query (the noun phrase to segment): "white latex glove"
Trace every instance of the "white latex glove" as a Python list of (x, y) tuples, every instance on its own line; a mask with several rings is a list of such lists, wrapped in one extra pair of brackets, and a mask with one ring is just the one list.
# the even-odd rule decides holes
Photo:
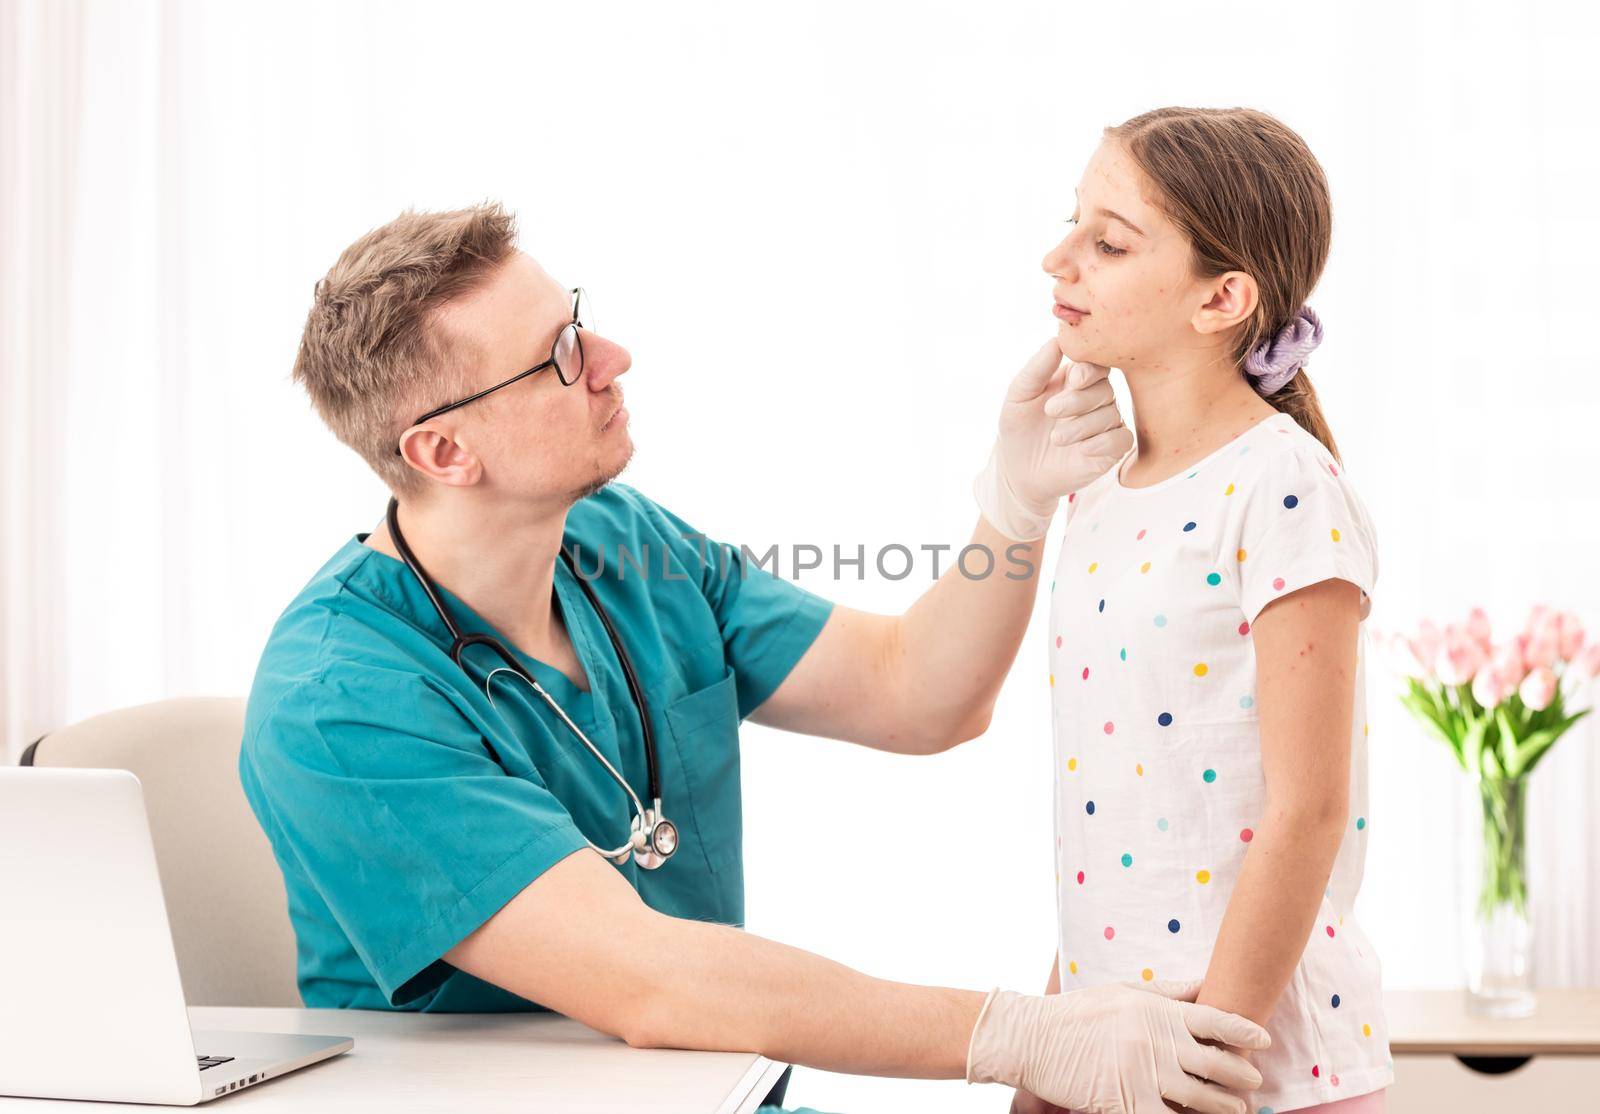
[(1260, 1050), (1271, 1045), (1267, 1031), (1247, 1019), (1193, 1002), (1201, 982), (1182, 983), (1108, 984), (1047, 996), (1026, 995), (995, 989), (986, 1000), (970, 1039), (966, 1077), (969, 1083), (997, 1082), (1022, 1089), (1056, 1105), (1094, 1114), (1167, 1114), (1166, 1100), (1204, 1114), (1247, 1114), (1244, 1100), (1222, 1089), (1253, 1090), (1261, 1085), (1261, 1073), (1240, 1055), (1199, 1042), (1210, 1039), (1236, 1048)]
[(1124, 426), (1108, 379), (1109, 367), (1088, 363), (1066, 363), (1054, 337), (1027, 362), (1009, 386), (1000, 416), (999, 433), (987, 464), (974, 483), (974, 493), (984, 517), (1005, 536), (1026, 542), (1044, 536), (1062, 496), (1080, 489), (1112, 467), (1133, 445), (1133, 434)]

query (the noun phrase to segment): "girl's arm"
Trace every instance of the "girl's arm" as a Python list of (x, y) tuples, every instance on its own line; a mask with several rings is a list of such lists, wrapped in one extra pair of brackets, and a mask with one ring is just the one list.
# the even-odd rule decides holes
[(1227, 908), (1198, 1001), (1267, 1023), (1306, 946), (1347, 824), (1354, 686), (1361, 591), (1351, 581), (1330, 578), (1291, 593), (1263, 608), (1251, 630), (1256, 651), (1262, 762), (1268, 795)]

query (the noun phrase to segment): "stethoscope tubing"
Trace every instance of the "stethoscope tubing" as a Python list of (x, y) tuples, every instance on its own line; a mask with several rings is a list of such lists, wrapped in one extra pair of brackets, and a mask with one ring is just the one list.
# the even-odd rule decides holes
[[(620, 664), (640, 722), (646, 757), (651, 808), (647, 809), (629, 783), (540, 683), (521, 665), (495, 637), (481, 633), (463, 634), (446, 607), (433, 582), (409, 546), (398, 523), (398, 500), (391, 496), (386, 514), (389, 535), (400, 555), (421, 586), (453, 640), (448, 653), (459, 669), (470, 675), (462, 655), (468, 647), (480, 644), (494, 653), (505, 663), (491, 670), (485, 680), (485, 694), (494, 707), (491, 685), (495, 675), (508, 672), (526, 682), (600, 763), (611, 778), (625, 791), (635, 810), (637, 827), (629, 843), (610, 851), (588, 841), (592, 849), (619, 864), (631, 853), (640, 856), (641, 865), (659, 865), (676, 851), (676, 828), (663, 818), (658, 761), (654, 737), (643, 694), (635, 670), (614, 627), (591, 586), (578, 573), (566, 549), (559, 551), (600, 619)], [(663, 828), (670, 828), (669, 850), (661, 851), (657, 834)], [(483, 740), (492, 758), (509, 776), (510, 772), (488, 740)], [(656, 856), (652, 864), (646, 854)]]

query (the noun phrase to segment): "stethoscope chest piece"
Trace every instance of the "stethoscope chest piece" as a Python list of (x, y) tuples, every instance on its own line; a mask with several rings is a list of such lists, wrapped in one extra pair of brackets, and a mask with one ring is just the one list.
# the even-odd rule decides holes
[(636, 813), (631, 822), (632, 843), (635, 861), (640, 868), (650, 870), (658, 868), (675, 853), (679, 845), (679, 834), (675, 824), (661, 816), (658, 801), (657, 808), (647, 810), (641, 815)]

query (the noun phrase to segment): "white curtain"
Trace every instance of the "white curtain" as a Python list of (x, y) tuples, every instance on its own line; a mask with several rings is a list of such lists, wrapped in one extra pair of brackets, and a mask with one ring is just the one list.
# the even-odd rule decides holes
[[(639, 452), (626, 477), (707, 532), (755, 546), (964, 543), (972, 524), (969, 478), (983, 460), (1003, 382), (1052, 328), (1039, 258), (1057, 235), (1099, 128), (1160, 104), (1248, 104), (1274, 112), (1303, 134), (1328, 171), (1336, 206), (1333, 257), (1313, 301), (1328, 329), (1311, 371), (1349, 467), (1379, 527), (1381, 570), (1372, 623), (1398, 629), (1483, 605), (1505, 627), (1538, 601), (1578, 611), (1599, 634), (1600, 366), (1588, 329), (1598, 291), (1597, 9), (1560, 3), (1179, 4), (862, 5), (116, 2), (112, 0), (0, 0), (0, 427), (3, 431), (0, 682), (5, 761), (45, 729), (113, 707), (184, 693), (244, 693), (273, 618), (328, 554), (379, 518), (385, 494), (360, 461), (332, 440), (287, 377), (312, 286), (346, 242), (407, 206), (440, 208), (497, 196), (520, 213), (524, 244), (557, 276), (591, 289), (602, 321), (635, 355), (627, 386)], [(748, 727), (745, 769), (750, 927), (889, 977), (972, 986), (1043, 986), (1051, 951), (1049, 756), (1042, 607), (987, 738), (940, 757), (910, 761)], [(1393, 682), (1371, 670), (1372, 828), (1362, 911), (1393, 986), (1457, 986), (1477, 808), (1460, 776), (1393, 700)], [(1539, 981), (1590, 986), (1600, 979), (1600, 725), (1589, 719), (1559, 745), (1532, 787)], [(928, 581), (887, 581), (867, 575), (800, 582), (855, 607), (901, 609)], [(930, 1109), (964, 1100), (934, 1087), (920, 1099)], [(852, 1082), (837, 1105), (854, 1105), (873, 1085)]]

